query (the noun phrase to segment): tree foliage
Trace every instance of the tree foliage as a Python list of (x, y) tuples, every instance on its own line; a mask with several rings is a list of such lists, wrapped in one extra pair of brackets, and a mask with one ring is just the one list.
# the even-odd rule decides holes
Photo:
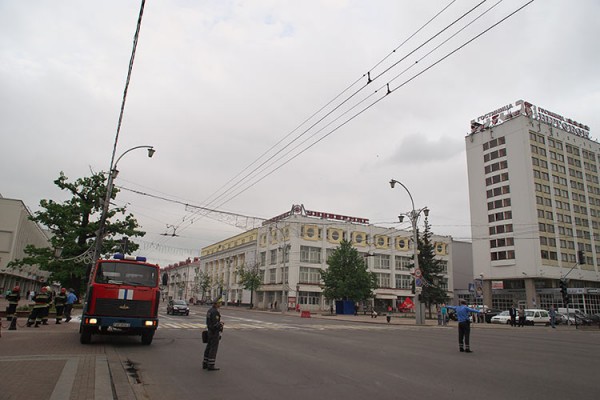
[[(37, 265), (43, 270), (51, 272), (50, 279), (80, 291), (86, 287), (93, 248), (98, 230), (102, 205), (106, 196), (106, 177), (104, 173), (94, 173), (89, 177), (80, 178), (71, 183), (62, 171), (54, 182), (60, 189), (70, 194), (71, 198), (61, 203), (44, 199), (40, 201), (41, 210), (34, 213), (30, 219), (50, 231), (50, 248), (39, 248), (29, 244), (25, 249), (26, 257), (12, 261), (9, 266), (18, 268), (23, 265)], [(128, 214), (125, 207), (113, 207), (108, 210), (105, 228), (105, 235), (102, 248), (102, 254), (107, 254), (116, 249), (122, 237), (131, 237), (144, 236), (145, 232), (139, 230), (137, 221), (132, 214)], [(127, 246), (128, 253), (135, 251), (140, 246), (130, 241)], [(119, 190), (115, 186), (111, 195), (113, 200), (116, 196)], [(61, 248), (62, 252), (59, 257), (55, 257), (55, 249)]]
[(195, 278), (195, 292), (201, 292), (201, 297), (204, 301), (205, 295), (208, 290), (212, 285), (211, 276), (207, 272), (201, 271), (197, 271)]
[(326, 271), (321, 271), (321, 277), (323, 281), (323, 293), (326, 298), (334, 300), (345, 300), (362, 301), (373, 297), (373, 290), (377, 288), (377, 280), (375, 274), (367, 270), (367, 266), (364, 259), (349, 241), (343, 240), (327, 260), (328, 268)]
[(249, 265), (245, 264), (241, 266), (236, 271), (240, 278), (240, 282), (245, 290), (251, 290), (251, 306), (253, 306), (253, 300), (254, 292), (259, 289), (262, 284), (261, 275), (257, 264)]
[(419, 262), (419, 267), (422, 273), (422, 281), (424, 282), (421, 295), (421, 301), (425, 303), (428, 310), (431, 310), (431, 306), (435, 304), (441, 304), (447, 302), (448, 298), (446, 290), (440, 287), (444, 274), (444, 266), (439, 259), (435, 258), (435, 251), (434, 244), (431, 240), (432, 234), (431, 227), (426, 217), (423, 234), (419, 236), (418, 247), (419, 252), (418, 256)]

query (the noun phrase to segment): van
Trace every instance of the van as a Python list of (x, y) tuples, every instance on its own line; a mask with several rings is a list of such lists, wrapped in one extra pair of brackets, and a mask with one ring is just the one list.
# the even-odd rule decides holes
[(537, 309), (525, 309), (526, 323), (528, 325), (550, 325), (550, 319), (549, 314), (547, 310)]

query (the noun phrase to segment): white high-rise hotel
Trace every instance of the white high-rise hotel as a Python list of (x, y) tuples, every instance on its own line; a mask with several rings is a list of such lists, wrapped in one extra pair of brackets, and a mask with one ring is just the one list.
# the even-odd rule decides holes
[[(484, 277), (484, 298), (487, 304), (496, 308), (507, 309), (512, 303), (547, 309), (553, 304), (562, 307), (562, 298), (559, 287), (559, 279), (567, 277), (571, 306), (589, 312), (600, 312), (600, 178), (600, 144), (589, 137), (589, 127), (524, 101), (520, 100), (471, 121), (471, 133), (465, 138), (467, 154), (473, 246), (474, 273)], [(578, 250), (583, 252), (585, 263), (578, 265)]]

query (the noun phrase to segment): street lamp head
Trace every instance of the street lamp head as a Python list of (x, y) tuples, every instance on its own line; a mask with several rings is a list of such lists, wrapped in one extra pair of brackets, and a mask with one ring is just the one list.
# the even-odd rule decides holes
[(154, 154), (156, 150), (152, 147), (149, 147), (147, 151), (148, 151), (148, 157), (151, 159)]
[(390, 183), (391, 188), (394, 188), (396, 183), (397, 182), (393, 179), (391, 179), (389, 183)]
[(428, 218), (429, 213), (429, 209), (427, 207), (425, 208), (424, 208), (423, 212), (426, 218), (427, 216)]
[(398, 218), (400, 223), (402, 223), (404, 219), (404, 216), (403, 215), (399, 215)]

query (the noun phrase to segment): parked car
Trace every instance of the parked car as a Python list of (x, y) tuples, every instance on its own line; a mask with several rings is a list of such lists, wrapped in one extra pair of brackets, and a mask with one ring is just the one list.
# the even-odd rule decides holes
[(559, 312), (556, 312), (555, 320), (555, 324), (559, 325), (560, 324), (564, 324), (566, 325), (568, 321), (568, 319), (567, 315), (564, 314)]
[(167, 314), (171, 314), (173, 315), (177, 314), (184, 315), (189, 315), (189, 308), (188, 303), (184, 300), (170, 300), (167, 306)]
[(485, 322), (490, 323), (491, 323), (491, 319), (502, 312), (502, 310), (486, 308), (484, 315), (485, 317)]
[(508, 310), (500, 312), (498, 315), (491, 317), (490, 322), (494, 324), (510, 324), (511, 318)]
[(546, 325), (550, 325), (550, 319), (549, 314), (547, 310), (535, 309), (525, 309), (526, 325), (539, 325), (541, 324)]

